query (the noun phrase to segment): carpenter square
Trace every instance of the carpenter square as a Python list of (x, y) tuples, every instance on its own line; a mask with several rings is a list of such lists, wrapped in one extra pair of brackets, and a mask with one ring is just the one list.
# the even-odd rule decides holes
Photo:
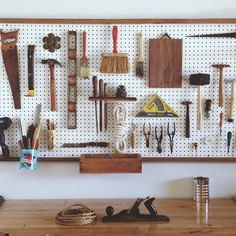
[(157, 94), (156, 94), (149, 100), (143, 108), (144, 109), (135, 116), (137, 117), (179, 117), (179, 116), (175, 110), (162, 98)]

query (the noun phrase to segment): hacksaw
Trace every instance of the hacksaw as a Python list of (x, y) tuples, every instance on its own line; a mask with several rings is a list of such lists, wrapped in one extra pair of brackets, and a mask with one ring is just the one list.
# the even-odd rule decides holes
[(175, 110), (162, 98), (157, 94), (153, 96), (152, 97), (146, 104), (143, 108), (144, 109), (135, 116), (137, 117), (179, 117), (179, 116)]

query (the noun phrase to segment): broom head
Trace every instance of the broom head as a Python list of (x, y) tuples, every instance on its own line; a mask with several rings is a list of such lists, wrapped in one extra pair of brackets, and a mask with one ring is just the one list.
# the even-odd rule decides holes
[(128, 54), (126, 53), (103, 53), (102, 56), (102, 61), (100, 69), (101, 74), (102, 73), (112, 73), (116, 74), (123, 73), (129, 73), (130, 69), (130, 65), (128, 59)]

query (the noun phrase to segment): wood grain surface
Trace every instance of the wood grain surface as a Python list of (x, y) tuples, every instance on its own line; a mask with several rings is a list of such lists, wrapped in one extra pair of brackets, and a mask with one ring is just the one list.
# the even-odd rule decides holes
[[(236, 236), (236, 202), (232, 199), (211, 199), (208, 208), (208, 218), (205, 207), (199, 210), (193, 200), (189, 199), (160, 199), (154, 202), (159, 214), (163, 214), (170, 217), (170, 223), (164, 223), (146, 222), (138, 223), (102, 223), (101, 219), (105, 214), (105, 208), (109, 205), (113, 206), (116, 214), (119, 210), (130, 208), (134, 200), (7, 200), (0, 209), (0, 232), (8, 232), (12, 236), (85, 236), (104, 236), (108, 235), (127, 236), (139, 236), (144, 235), (152, 236), (156, 235), (173, 236), (189, 235), (220, 236)], [(75, 203), (80, 203), (85, 205), (96, 212), (98, 218), (96, 223), (91, 225), (72, 227), (60, 226), (55, 223), (54, 218), (57, 212)], [(142, 208), (140, 212), (145, 212)]]
[(88, 173), (92, 174), (101, 173), (141, 173), (142, 171), (142, 162), (141, 155), (139, 154), (112, 154), (112, 156), (107, 154), (95, 154), (93, 155), (87, 154), (83, 155), (81, 155), (80, 160), (80, 173), (84, 174)]
[(182, 39), (151, 39), (149, 42), (149, 88), (181, 88), (182, 86)]

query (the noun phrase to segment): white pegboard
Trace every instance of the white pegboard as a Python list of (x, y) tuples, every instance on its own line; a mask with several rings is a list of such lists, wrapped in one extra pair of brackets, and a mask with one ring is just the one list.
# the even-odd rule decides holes
[[(129, 96), (136, 96), (139, 101), (126, 103), (129, 113), (129, 131), (133, 121), (137, 126), (137, 149), (127, 149), (131, 153), (140, 153), (144, 157), (164, 157), (171, 156), (169, 146), (169, 140), (166, 134), (166, 127), (169, 120), (171, 128), (176, 121), (176, 134), (174, 139), (175, 145), (172, 157), (195, 157), (195, 152), (192, 143), (199, 142), (198, 157), (236, 157), (235, 150), (235, 140), (233, 136), (231, 152), (227, 155), (227, 146), (226, 135), (228, 131), (232, 131), (235, 136), (235, 123), (228, 123), (226, 115), (222, 136), (219, 136), (219, 114), (222, 110), (218, 108), (218, 81), (219, 75), (217, 70), (211, 67), (212, 64), (221, 63), (231, 64), (231, 68), (225, 69), (225, 79), (236, 79), (236, 58), (235, 39), (217, 38), (186, 38), (187, 35), (232, 32), (236, 29), (234, 24), (189, 24), (185, 25), (177, 24), (170, 24), (118, 25), (119, 34), (118, 39), (118, 52), (128, 52), (131, 65), (131, 74), (101, 74), (99, 70), (101, 61), (101, 53), (106, 52), (112, 52), (112, 39), (111, 35), (112, 25), (34, 24), (1, 24), (0, 28), (6, 31), (19, 30), (19, 41), (18, 46), (20, 77), (21, 96), (22, 110), (15, 110), (14, 108), (9, 86), (1, 57), (0, 70), (1, 68), (0, 79), (1, 83), (0, 92), (1, 105), (0, 110), (0, 117), (7, 116), (13, 119), (13, 124), (6, 132), (7, 143), (10, 148), (11, 156), (18, 156), (19, 148), (17, 144), (19, 134), (17, 134), (17, 117), (21, 117), (28, 125), (33, 122), (36, 105), (42, 102), (42, 110), (41, 117), (44, 124), (40, 144), (40, 156), (51, 157), (63, 157), (78, 156), (83, 153), (114, 152), (113, 146), (105, 149), (97, 148), (61, 148), (62, 144), (71, 142), (104, 141), (110, 142), (112, 138), (112, 129), (114, 122), (112, 111), (116, 104), (109, 103), (108, 132), (96, 134), (94, 108), (94, 102), (88, 101), (88, 97), (92, 95), (92, 85), (91, 80), (78, 80), (78, 91), (77, 120), (78, 126), (76, 130), (70, 130), (66, 128), (67, 124), (67, 34), (68, 30), (76, 30), (78, 35), (78, 59), (82, 53), (82, 31), (87, 31), (88, 43), (87, 48), (91, 75), (97, 75), (99, 79), (103, 79), (108, 85), (108, 91), (110, 95), (114, 95), (116, 87), (121, 84), (125, 84)], [(148, 41), (152, 38), (159, 38), (166, 32), (173, 38), (183, 38), (183, 89), (148, 89)], [(213, 100), (211, 116), (210, 120), (204, 120), (204, 127), (202, 131), (196, 130), (196, 113), (197, 89), (189, 85), (188, 78), (190, 74), (199, 72), (211, 74), (211, 85), (202, 87), (202, 101), (209, 98)], [(179, 118), (136, 118), (135, 116), (149, 99), (156, 93), (162, 96), (179, 114)], [(58, 108), (58, 112), (50, 112), (49, 83), (49, 69), (47, 65), (41, 64), (41, 59), (53, 58), (64, 64), (62, 68), (56, 66), (56, 80)], [(35, 77), (36, 97), (26, 97), (27, 89), (27, 44), (36, 44), (35, 59)], [(135, 61), (137, 57), (137, 34), (142, 31), (144, 39), (144, 58), (145, 76), (141, 81), (135, 77)], [(46, 122), (48, 118), (56, 121), (56, 148), (53, 152), (47, 151), (46, 132)], [(42, 38), (49, 33), (53, 33), (61, 38), (61, 49), (51, 53), (43, 49)], [(194, 103), (190, 108), (191, 130), (191, 139), (184, 138), (185, 116), (185, 106), (179, 104), (185, 100), (190, 100)], [(165, 134), (163, 141), (163, 152), (159, 155), (156, 150), (156, 142), (153, 129), (156, 125), (159, 131), (162, 124), (164, 128)], [(151, 146), (147, 150), (142, 130), (143, 122), (150, 122), (152, 126)], [(226, 99), (224, 113), (228, 114), (230, 88), (227, 83), (225, 87)], [(204, 145), (203, 138), (211, 136), (214, 140), (212, 144)]]

